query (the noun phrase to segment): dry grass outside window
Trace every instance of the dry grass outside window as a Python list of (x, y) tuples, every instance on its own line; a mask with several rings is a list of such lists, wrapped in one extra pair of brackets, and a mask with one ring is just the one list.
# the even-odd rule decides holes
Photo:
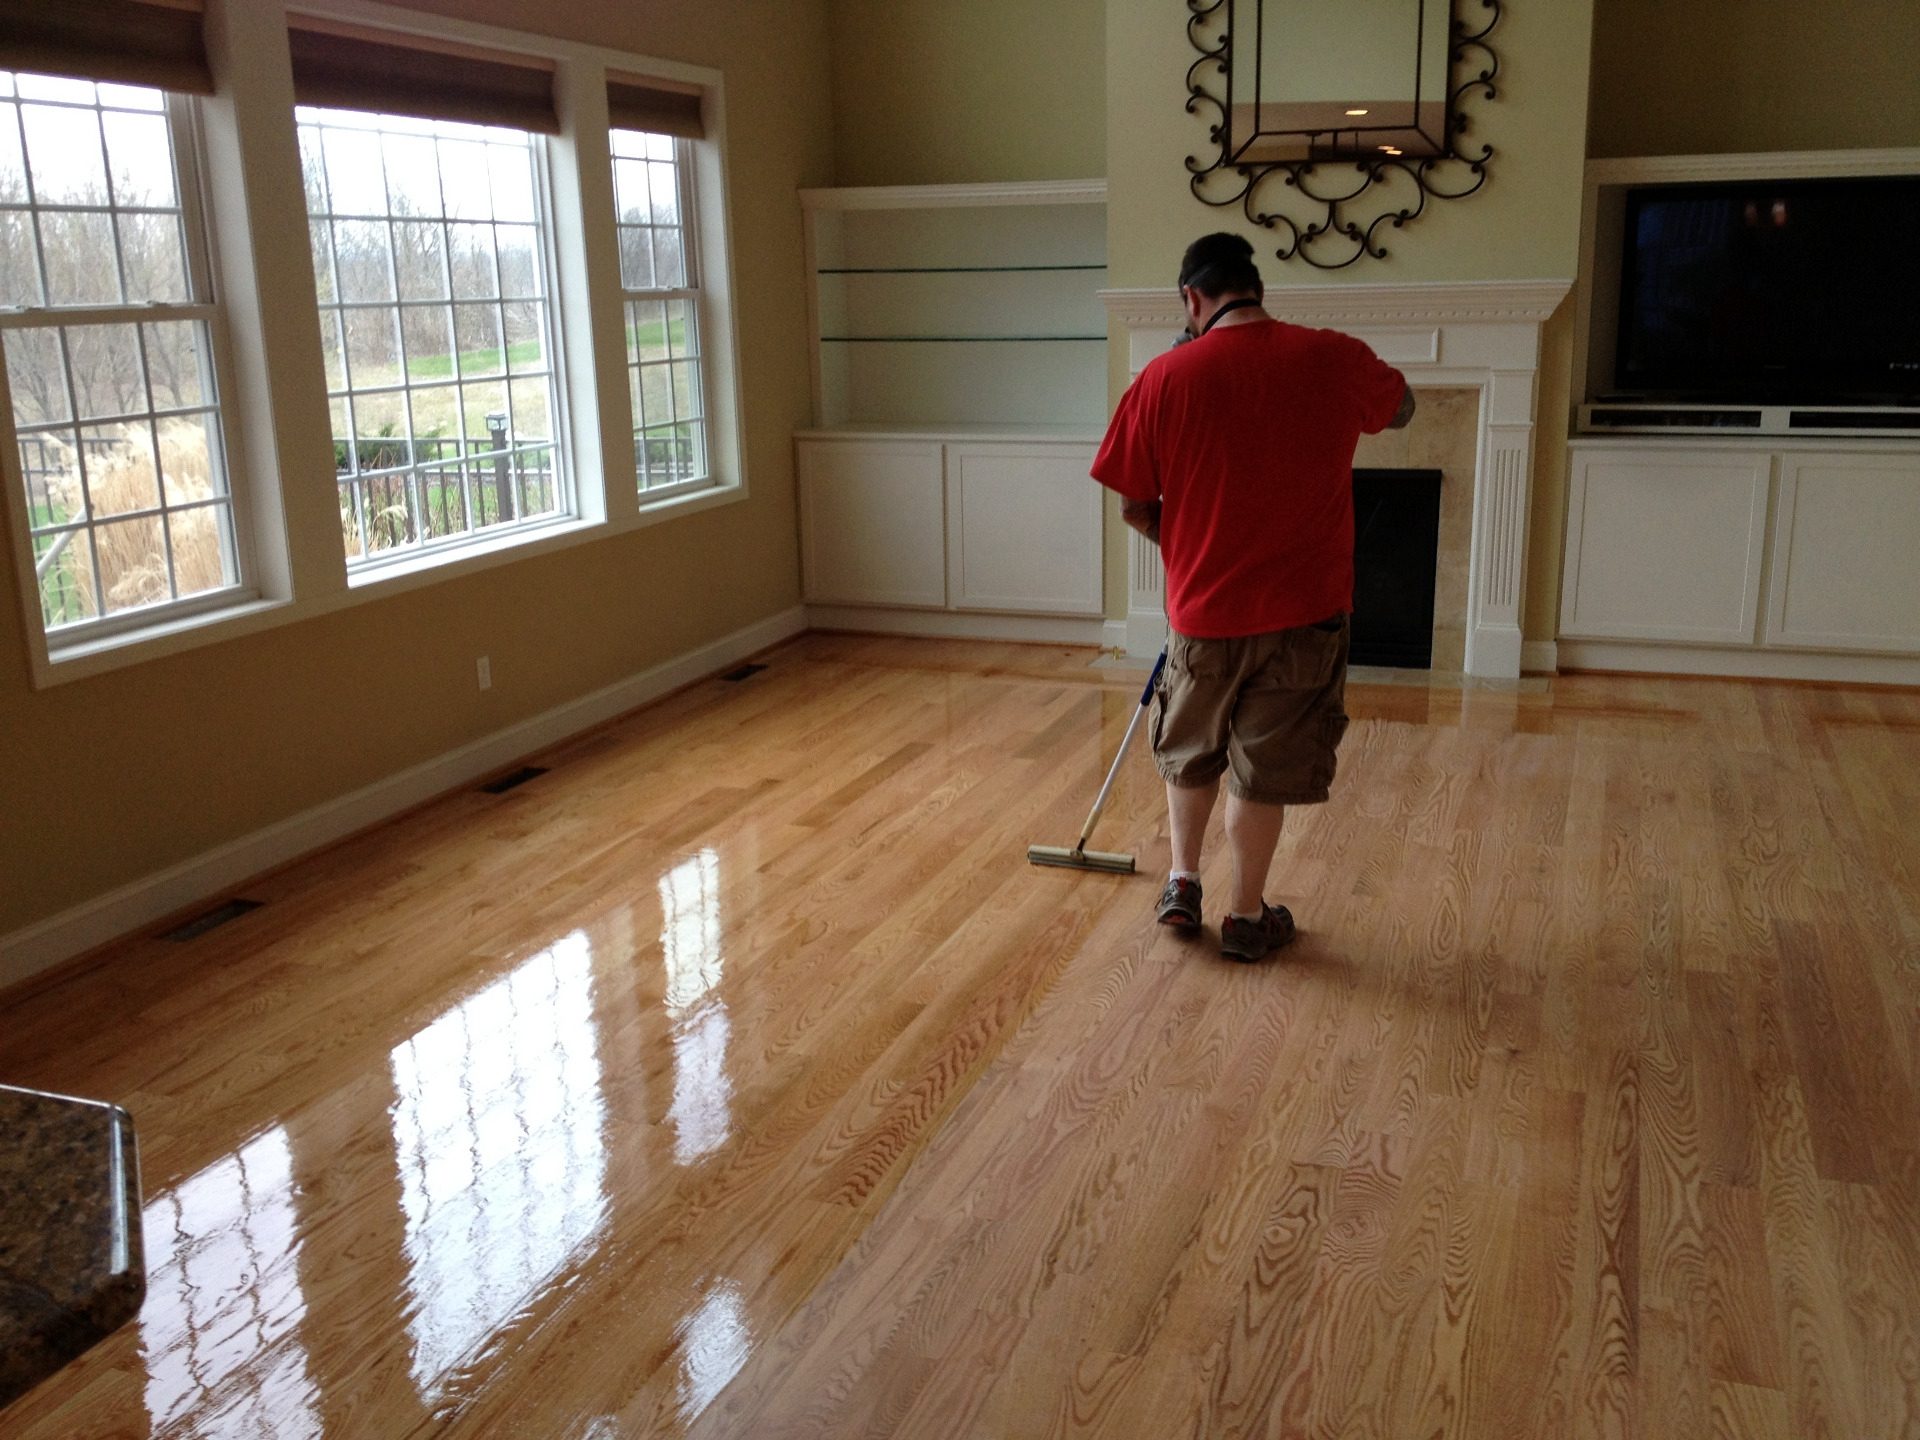
[[(210, 471), (203, 430), (162, 420), (159, 427), (160, 462), (166, 474), (169, 514), (136, 524), (97, 523), (92, 547), (77, 534), (47, 575), (42, 588), (56, 585), (81, 611), (64, 618), (84, 618), (93, 614), (94, 556), (98, 556), (100, 587), (109, 614), (218, 589), (233, 582), (221, 536), (222, 506), (181, 511), (172, 507), (213, 499), (217, 494)], [(89, 457), (87, 479), (96, 518), (152, 509), (160, 490), (152, 456), (137, 448), (106, 459)], [(50, 445), (66, 475), (49, 483), (48, 493), (68, 515), (81, 515), (86, 509), (71, 444), (54, 440)], [(170, 587), (167, 546), (171, 539), (173, 574)], [(125, 437), (138, 442), (138, 432), (130, 427)]]

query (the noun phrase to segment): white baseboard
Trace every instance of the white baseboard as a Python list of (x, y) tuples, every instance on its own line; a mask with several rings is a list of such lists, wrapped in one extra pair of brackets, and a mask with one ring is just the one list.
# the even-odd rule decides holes
[(1683, 645), (1562, 639), (1558, 643), (1558, 661), (1562, 671), (1593, 670), (1909, 686), (1920, 685), (1920, 658), (1861, 654), (1857, 655)]
[(293, 816), (0, 938), (0, 988), (9, 986), (339, 840), (707, 676), (808, 628), (804, 609), (793, 607), (681, 656)]
[(1558, 647), (1554, 641), (1524, 641), (1521, 650), (1521, 668), (1523, 674), (1555, 674), (1559, 668)]
[(805, 612), (808, 625), (813, 629), (944, 638), (995, 640), (1099, 646), (1106, 644), (1107, 621), (1099, 617), (1062, 617), (1007, 615), (823, 605), (808, 605)]

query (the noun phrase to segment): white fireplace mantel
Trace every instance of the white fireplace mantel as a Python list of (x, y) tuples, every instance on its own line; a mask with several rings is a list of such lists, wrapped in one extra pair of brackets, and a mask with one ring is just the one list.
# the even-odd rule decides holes
[[(1264, 307), (1279, 319), (1352, 333), (1418, 385), (1471, 387), (1480, 391), (1469, 563), (1465, 664), (1468, 675), (1516, 679), (1521, 672), (1524, 577), (1541, 327), (1571, 290), (1571, 280), (1417, 284), (1339, 284), (1268, 288)], [(1171, 346), (1186, 320), (1177, 289), (1130, 289), (1101, 291), (1111, 319), (1125, 331), (1131, 375)], [(1127, 651), (1144, 656), (1157, 652), (1165, 633), (1163, 576), (1156, 548), (1129, 530)]]

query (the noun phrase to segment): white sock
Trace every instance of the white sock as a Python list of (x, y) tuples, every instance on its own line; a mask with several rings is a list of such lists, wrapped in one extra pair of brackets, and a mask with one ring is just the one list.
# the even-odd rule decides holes
[(1201, 878), (1198, 872), (1178, 870), (1170, 870), (1169, 880), (1188, 880), (1198, 884)]
[(1230, 917), (1253, 923), (1259, 921), (1264, 917), (1264, 905), (1261, 910), (1252, 914), (1244, 914), (1240, 912), (1230, 911)]

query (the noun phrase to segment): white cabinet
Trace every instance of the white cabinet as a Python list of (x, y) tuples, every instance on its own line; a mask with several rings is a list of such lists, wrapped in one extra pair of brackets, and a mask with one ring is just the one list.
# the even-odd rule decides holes
[(1573, 441), (1560, 628), (1562, 662), (1575, 666), (1916, 683), (1920, 653), (1920, 447), (1909, 440), (1839, 442), (1749, 439), (1671, 441), (1579, 440)]
[(1765, 453), (1729, 453), (1635, 448), (1575, 450), (1570, 481), (1566, 562), (1563, 578), (1561, 632), (1566, 636), (1750, 644), (1756, 635), (1772, 455)]
[(802, 436), (797, 442), (805, 599), (810, 603), (1065, 616), (1098, 616), (1102, 609), (1102, 516), (1099, 486), (1088, 475), (1096, 447), (1090, 439), (1061, 442)]
[(1107, 417), (1106, 214), (1104, 181), (1069, 181), (803, 190), (816, 428), (797, 436), (804, 598), (832, 624), (876, 624), (913, 634), (984, 633), (1012, 638), (1096, 640), (1103, 624), (1102, 493), (1088, 472)]
[(1766, 637), (1771, 645), (1920, 654), (1920, 454), (1793, 454), (1781, 459)]
[(955, 609), (1096, 615), (1102, 611), (1100, 487), (1088, 476), (1094, 453), (1079, 446), (1034, 446), (973, 443), (946, 446), (947, 570), (949, 599)]
[(938, 607), (946, 605), (945, 509), (941, 445), (927, 442), (854, 442), (818, 441), (798, 445), (798, 470), (806, 598), (824, 603)]

